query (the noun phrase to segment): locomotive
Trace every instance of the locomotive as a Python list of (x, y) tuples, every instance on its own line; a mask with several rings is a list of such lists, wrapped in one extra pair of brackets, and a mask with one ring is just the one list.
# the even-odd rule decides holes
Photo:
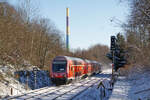
[(101, 64), (95, 61), (85, 60), (84, 60), (80, 58), (71, 57), (67, 56), (58, 56), (53, 59), (52, 64), (50, 67), (50, 77), (52, 82), (56, 84), (63, 83), (67, 83), (73, 80), (79, 79), (90, 75), (100, 73), (101, 71)]

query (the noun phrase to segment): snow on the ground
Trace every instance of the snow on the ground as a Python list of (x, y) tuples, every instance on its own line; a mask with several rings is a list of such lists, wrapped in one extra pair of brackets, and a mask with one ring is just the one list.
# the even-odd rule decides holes
[[(15, 100), (20, 100), (29, 99), (29, 98), (33, 100), (41, 99), (42, 100), (51, 100), (55, 98), (58, 98), (55, 100), (67, 100), (81, 93), (82, 95), (78, 97), (74, 100), (93, 100), (93, 98), (97, 98), (97, 100), (99, 100), (99, 97), (101, 88), (97, 89), (98, 85), (98, 82), (99, 84), (100, 80), (103, 80), (103, 85), (104, 83), (105, 87), (108, 87), (109, 86), (109, 82), (110, 76), (112, 74), (106, 73), (108, 74), (103, 73), (95, 75), (94, 76), (88, 77), (84, 79), (79, 80), (66, 85), (62, 85), (58, 87), (56, 86), (52, 86), (45, 88), (41, 88), (41, 90), (34, 91), (26, 94), (22, 96), (18, 97), (10, 97), (11, 100), (12, 99), (15, 98)], [(95, 93), (93, 94), (92, 95), (93, 97), (88, 98), (90, 99), (84, 98), (85, 96), (83, 95), (89, 95), (89, 94), (91, 95), (91, 93)], [(86, 92), (82, 93), (84, 89), (88, 90)], [(93, 87), (89, 88), (88, 87), (92, 85), (95, 84)], [(57, 97), (60, 95), (61, 95), (63, 96)], [(5, 99), (9, 99), (10, 98), (7, 98)], [(64, 95), (62, 95), (63, 93)], [(97, 92), (98, 91), (100, 92)]]
[[(76, 100), (91, 100), (96, 99), (94, 100), (99, 100), (100, 98), (101, 92), (102, 94), (101, 90), (102, 88), (102, 92), (103, 91), (102, 87), (98, 88), (98, 83), (99, 85), (100, 80), (103, 80), (103, 83), (106, 88), (107, 88), (111, 85), (109, 83), (111, 74), (111, 70), (106, 70), (101, 73), (90, 77), (89, 77), (85, 79), (79, 80), (79, 83), (78, 81), (74, 83), (71, 83), (67, 85), (63, 85), (59, 87), (52, 86), (38, 91), (35, 91), (33, 94), (29, 95), (29, 94), (22, 97), (19, 97), (19, 100), (22, 100), (23, 98), (27, 98), (31, 96), (33, 100), (37, 98), (49, 100), (53, 98), (54, 98), (60, 94), (69, 90), (71, 90), (76, 87), (82, 85), (84, 86), (82, 87), (77, 89), (61, 97), (63, 98), (60, 99), (65, 98), (69, 98), (67, 97), (65, 96), (69, 96), (70, 99), (71, 95), (73, 95), (71, 96), (78, 94), (78, 92), (80, 92), (85, 88), (92, 83), (96, 84), (90, 88), (89, 88), (85, 91), (81, 93), (82, 94), (73, 99)], [(105, 100), (107, 100), (106, 98), (108, 98), (111, 92), (111, 91), (106, 90), (106, 94)], [(55, 90), (55, 88), (59, 90), (57, 91)], [(88, 80), (89, 82), (89, 84), (87, 84)], [(99, 80), (99, 82), (96, 81)], [(35, 95), (37, 96), (32, 96)], [(53, 87), (54, 89), (52, 89)], [(86, 83), (86, 86), (85, 84)]]
[(150, 74), (150, 70), (149, 70), (139, 73), (133, 77), (133, 75), (131, 79), (130, 77), (129, 79), (131, 82), (131, 86), (132, 86), (129, 92), (131, 99), (134, 100), (140, 98), (142, 100), (150, 100), (150, 76), (149, 78)]
[[(150, 100), (150, 70), (149, 70), (131, 75), (131, 77), (127, 77), (119, 76), (114, 86), (113, 92), (108, 89), (110, 87), (110, 80), (112, 69), (104, 69), (102, 73), (94, 76), (95, 77), (106, 79), (102, 81), (104, 85), (107, 89), (105, 91), (107, 96), (103, 97), (103, 100), (139, 100), (137, 99), (146, 100)], [(12, 94), (11, 93), (11, 88), (13, 88), (13, 95), (15, 95), (25, 93), (27, 92), (26, 87), (27, 78), (26, 75), (26, 71), (20, 71), (16, 72), (13, 68), (12, 66), (0, 66), (0, 78), (4, 80), (0, 80), (0, 98), (4, 96)], [(98, 85), (98, 83), (93, 86), (94, 87), (89, 88), (78, 96), (79, 97), (74, 98), (74, 100), (99, 100), (101, 99), (100, 95), (101, 97), (102, 92), (104, 89), (101, 88), (97, 89)], [(37, 73), (37, 77), (38, 77), (36, 81), (37, 83), (36, 89), (39, 88), (48, 86), (52, 85), (49, 78), (48, 73), (45, 71), (38, 71)], [(29, 74), (30, 72), (29, 76), (28, 81), (29, 79), (29, 88), (28, 92), (30, 89), (34, 89), (34, 84), (35, 80), (34, 79), (34, 73), (30, 69)], [(16, 79), (11, 76), (15, 73), (19, 73), (20, 76), (19, 80)]]
[(103, 72), (95, 76), (96, 77), (102, 78), (105, 80), (101, 81), (105, 87), (106, 88), (105, 91), (105, 98), (104, 96), (103, 92), (104, 94), (104, 88), (103, 87), (99, 87), (98, 89), (98, 85), (100, 82), (95, 84), (94, 86), (85, 91), (75, 98), (72, 100), (101, 100), (102, 97), (102, 100), (108, 100), (108, 99), (111, 94), (111, 90), (108, 89), (112, 88), (110, 86), (110, 80), (112, 69), (106, 69), (102, 71)]
[[(31, 90), (32, 89), (33, 89), (37, 88), (36, 89), (48, 86), (52, 85), (51, 84), (51, 82), (49, 77), (49, 73), (46, 71), (38, 70), (36, 74), (36, 87), (34, 85), (35, 81), (34, 74), (32, 69), (34, 66), (33, 67), (31, 66), (29, 70), (29, 75), (28, 79), (26, 74), (27, 72), (28, 71), (19, 70), (21, 71), (16, 71), (16, 68), (15, 70), (14, 66), (9, 65), (5, 65), (5, 66), (0, 65), (0, 98), (7, 97), (5, 96), (17, 95), (25, 93)], [(17, 73), (20, 77), (18, 79), (15, 77)], [(28, 89), (27, 86), (27, 79), (28, 81)]]
[[(98, 84), (95, 85), (82, 93), (77, 97), (72, 100), (101, 100), (101, 98), (104, 100), (108, 100), (109, 96), (111, 93), (111, 91), (107, 89), (103, 90), (105, 89), (101, 87), (99, 88), (98, 89)], [(107, 88), (109, 88), (109, 81), (111, 80), (106, 80), (104, 81), (103, 82), (104, 86)], [(105, 97), (104, 94), (104, 90), (105, 92)]]
[[(29, 70), (28, 79), (27, 76), (27, 71), (17, 71), (13, 68), (14, 67), (9, 65), (7, 66), (0, 66), (0, 73), (6, 78), (2, 81), (0, 81), (0, 98), (3, 97), (8, 96), (6, 95), (11, 96), (11, 87), (13, 91), (13, 95), (17, 95), (25, 93), (28, 93), (31, 89), (35, 89), (34, 83), (35, 81), (34, 74), (33, 70)], [(52, 84), (50, 80), (48, 72), (39, 70), (36, 74), (36, 89), (48, 86), (51, 86)], [(99, 100), (101, 92), (100, 93), (101, 88), (97, 89), (98, 83), (96, 84), (90, 88), (79, 96), (80, 98), (81, 96), (82, 100), (92, 100), (96, 98), (96, 100)], [(112, 69), (104, 69), (102, 73), (95, 76), (94, 77), (106, 79), (107, 80), (103, 80), (103, 84), (107, 87), (109, 87), (109, 82), (111, 74)], [(105, 97), (105, 100), (107, 100), (106, 98), (108, 98), (111, 92), (110, 91), (106, 91), (106, 93), (107, 97)], [(14, 78), (14, 74), (15, 75), (18, 74), (19, 74), (20, 77), (18, 79)], [(26, 87), (27, 79), (28, 81), (28, 90)], [(8, 74), (8, 73), (12, 75), (10, 77)], [(77, 100), (79, 99), (74, 99)]]
[(126, 77), (118, 77), (117, 81), (114, 86), (112, 93), (112, 94), (109, 99), (110, 100), (130, 100), (128, 96), (128, 91), (130, 90), (131, 86), (128, 80), (126, 79), (124, 78)]
[(119, 77), (116, 83), (115, 82), (114, 88), (112, 94), (110, 98), (110, 100), (140, 100), (138, 99), (143, 100), (150, 100), (150, 76), (149, 78), (150, 74), (150, 71), (143, 71), (145, 72), (135, 73), (137, 74), (133, 73), (135, 74), (131, 76), (133, 77)]
[[(111, 91), (107, 90), (106, 95), (107, 96), (102, 99), (103, 100), (150, 100), (150, 70), (146, 70), (148, 71), (144, 71), (139, 73), (132, 73), (131, 77), (119, 76), (114, 86), (113, 91)], [(95, 86), (89, 89), (80, 95), (79, 97), (75, 98), (75, 100), (101, 100), (100, 96), (101, 94), (100, 89), (97, 89), (97, 85), (95, 85)], [(111, 69), (107, 69), (103, 71), (105, 73), (104, 76), (103, 75), (102, 73), (100, 77), (106, 77), (108, 73), (111, 73)], [(104, 85), (109, 85), (108, 81), (102, 83), (106, 84)], [(105, 86), (108, 87), (110, 86)]]
[(0, 98), (4, 97), (5, 96), (11, 95), (11, 90), (13, 94), (14, 95), (19, 94), (25, 92), (26, 91), (24, 87), (25, 86), (23, 86), (20, 84), (19, 83), (14, 77), (14, 74), (15, 70), (13, 66), (9, 65), (5, 66), (7, 65), (4, 66), (0, 65)]
[(112, 69), (110, 68), (111, 69), (106, 69), (102, 71), (103, 73), (110, 74), (112, 73)]

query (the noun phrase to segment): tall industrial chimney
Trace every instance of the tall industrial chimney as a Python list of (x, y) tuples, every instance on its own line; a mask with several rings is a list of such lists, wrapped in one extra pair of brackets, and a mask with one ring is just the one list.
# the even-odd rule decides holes
[(66, 8), (66, 48), (68, 52), (69, 50), (69, 33), (70, 35), (69, 28), (69, 8)]

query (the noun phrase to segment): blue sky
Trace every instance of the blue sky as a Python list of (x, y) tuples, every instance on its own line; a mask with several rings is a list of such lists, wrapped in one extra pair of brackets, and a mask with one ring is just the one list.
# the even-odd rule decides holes
[[(70, 13), (70, 46), (72, 49), (79, 48), (83, 48), (85, 49), (95, 44), (102, 44), (110, 46), (110, 36), (113, 35), (117, 34), (118, 32), (122, 32), (121, 28), (114, 23), (116, 22), (111, 22), (110, 20), (114, 17), (118, 19), (123, 22), (127, 21), (127, 17), (129, 12), (129, 10), (128, 6), (125, 1), (124, 3), (119, 3), (119, 0), (31, 0), (34, 1), (34, 6), (40, 10), (39, 15), (46, 18), (50, 19), (56, 26), (61, 31), (65, 39), (66, 25), (66, 7), (69, 7)], [(9, 0), (13, 3), (16, 4), (16, 2), (14, 1), (20, 1), (18, 0)]]

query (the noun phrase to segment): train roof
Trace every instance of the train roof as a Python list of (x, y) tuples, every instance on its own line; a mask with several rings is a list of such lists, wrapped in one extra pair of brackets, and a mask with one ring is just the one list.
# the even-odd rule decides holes
[(92, 61), (85, 59), (85, 62), (90, 63)]
[(98, 63), (101, 64), (99, 62), (91, 60), (83, 59), (75, 57), (63, 56), (57, 56), (53, 59), (56, 60), (68, 60), (77, 61), (89, 63)]
[(97, 63), (97, 61), (92, 61), (94, 60), (90, 61), (93, 63)]
[(84, 62), (84, 60), (80, 58), (73, 57), (65, 56), (57, 56), (53, 59), (56, 60), (68, 60), (79, 61)]
[(70, 60), (83, 61), (85, 61), (83, 59), (75, 57), (63, 56), (67, 58), (66, 59)]

